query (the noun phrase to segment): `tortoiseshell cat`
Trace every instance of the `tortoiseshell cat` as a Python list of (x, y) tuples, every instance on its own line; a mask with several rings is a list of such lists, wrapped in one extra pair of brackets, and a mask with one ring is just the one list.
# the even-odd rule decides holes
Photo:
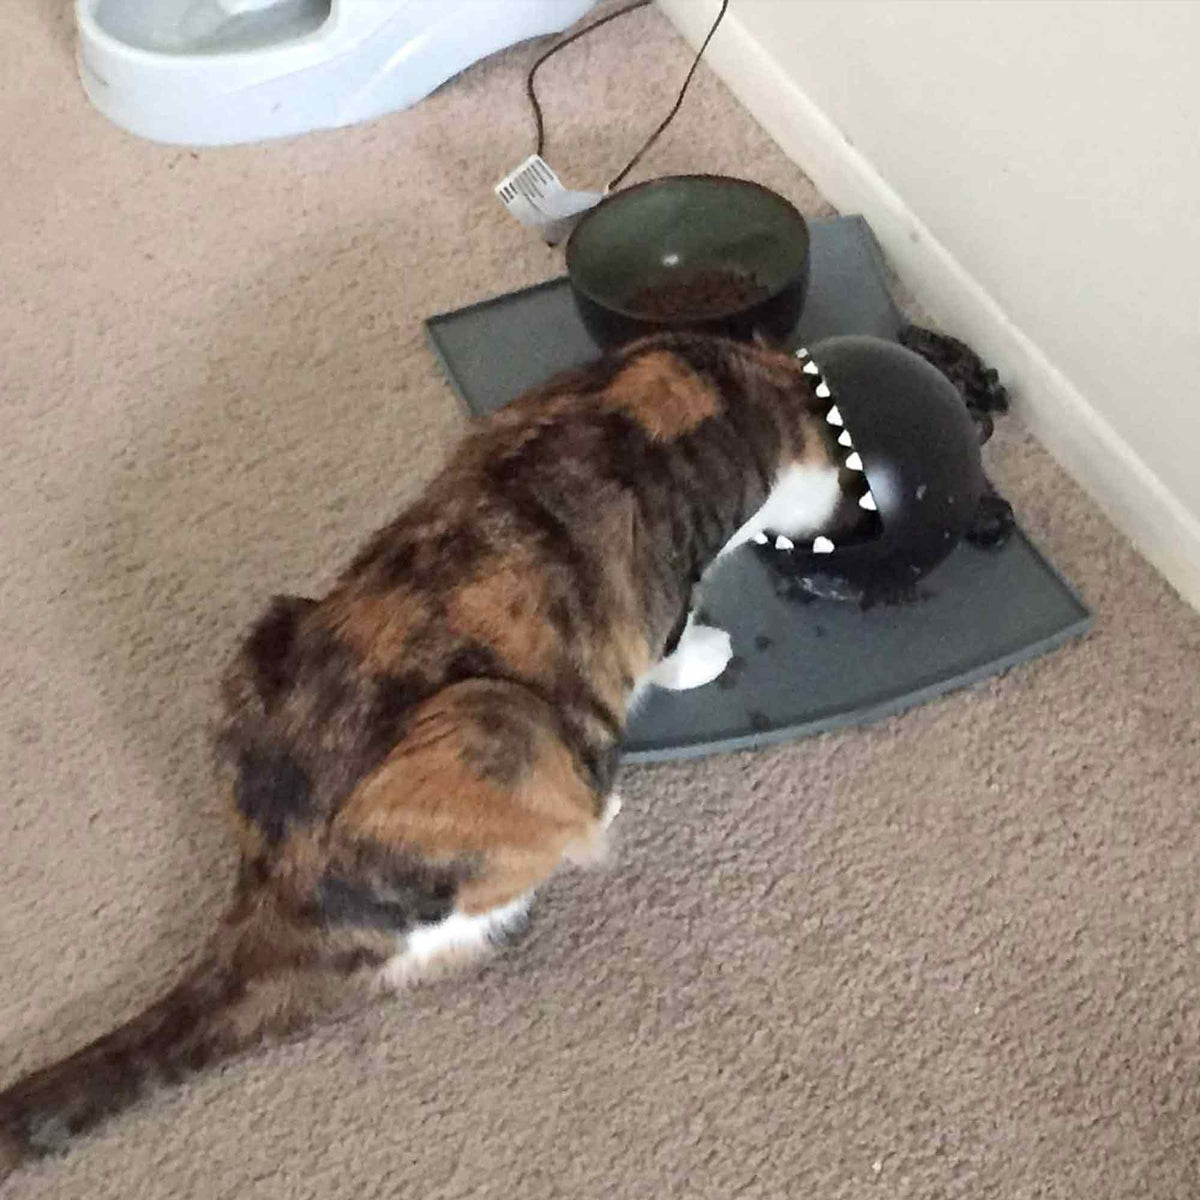
[(719, 555), (766, 529), (796, 537), (833, 533), (857, 512), (812, 375), (797, 358), (768, 348), (684, 334), (649, 338), (592, 365), (560, 376), (475, 426), (417, 502), (366, 544), (325, 599), (277, 598), (249, 635), (224, 681), (219, 757), (241, 852), (235, 895), (196, 967), (147, 1011), (68, 1058), (29, 1075), (0, 1094), (0, 1177), (135, 1101), (151, 1083), (167, 1083), (266, 1038), (295, 1032), (364, 983), (399, 985), (448, 960), (477, 953), (520, 923), (532, 892), (564, 861), (587, 861), (598, 852), (617, 803), (610, 791), (626, 721), (643, 686), (694, 687), (717, 677), (730, 657), (729, 638), (689, 617), (692, 588)]

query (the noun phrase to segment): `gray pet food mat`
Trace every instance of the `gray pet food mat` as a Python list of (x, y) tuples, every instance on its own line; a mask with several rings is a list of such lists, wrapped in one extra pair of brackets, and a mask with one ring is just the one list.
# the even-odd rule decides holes
[[(731, 554), (705, 582), (701, 606), (709, 619), (731, 633), (736, 657), (720, 681), (688, 693), (652, 690), (633, 720), (626, 743), (627, 760), (651, 761), (762, 745), (884, 717), (1043, 654), (1087, 630), (1091, 615), (1071, 588), (1018, 529), (1003, 549), (985, 552), (964, 543), (923, 582), (925, 598), (909, 605), (862, 610), (836, 601), (799, 602), (781, 597), (770, 569), (749, 548)], [(556, 372), (595, 357), (600, 351), (577, 318), (566, 279), (559, 279), (427, 320), (430, 341), (455, 387), (475, 416), (490, 412)], [(894, 338), (904, 321), (888, 293), (879, 249), (864, 219), (855, 217), (811, 221), (811, 282), (808, 300), (793, 342), (798, 346), (840, 333), (864, 333)]]

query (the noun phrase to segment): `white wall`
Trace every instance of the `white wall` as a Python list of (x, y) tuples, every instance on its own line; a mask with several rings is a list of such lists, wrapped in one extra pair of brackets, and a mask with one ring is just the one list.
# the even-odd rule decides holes
[[(991, 356), (1015, 382), (1024, 417), (1186, 597), (1200, 605), (1200, 337), (1200, 3), (1111, 0), (1107, 3), (1052, 0), (732, 0), (726, 22), (710, 47), (709, 62), (839, 209), (866, 214), (898, 271), (942, 322)], [(714, 17), (718, 0), (659, 0), (669, 16), (694, 43)]]

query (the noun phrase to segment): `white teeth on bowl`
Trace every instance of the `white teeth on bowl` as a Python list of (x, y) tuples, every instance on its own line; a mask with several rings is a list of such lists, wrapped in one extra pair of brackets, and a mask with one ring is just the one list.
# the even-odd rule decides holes
[(853, 452), (845, 459), (845, 464), (848, 469), (856, 471), (862, 471), (863, 467), (861, 457), (857, 452)]
[(851, 447), (853, 443), (852, 442), (851, 436), (848, 430), (843, 430), (837, 440), (839, 445), (846, 447)]
[(766, 544), (769, 540), (767, 534), (761, 530), (752, 535), (752, 540), (755, 544), (762, 545)]
[(823, 382), (815, 388), (815, 395), (819, 398), (829, 398), (831, 394), (829, 387), (826, 383)]
[(835, 426), (841, 427), (844, 423), (842, 416), (838, 407), (834, 405), (829, 410), (826, 416), (827, 422)]
[(878, 511), (875, 499), (871, 493), (867, 492), (858, 501), (859, 506), (865, 510), (874, 512)]
[(802, 360), (808, 358), (809, 353), (807, 349), (802, 346), (795, 351), (795, 357)]
[(794, 549), (794, 544), (793, 540), (783, 535), (778, 535), (774, 544), (777, 550), (790, 550)]
[(826, 537), (819, 536), (814, 539), (812, 546), (812, 552), (816, 554), (827, 554), (833, 552), (835, 548), (834, 543)]
[(816, 363), (812, 361), (807, 361), (803, 369), (804, 373), (811, 375), (815, 375), (819, 374), (819, 368)]

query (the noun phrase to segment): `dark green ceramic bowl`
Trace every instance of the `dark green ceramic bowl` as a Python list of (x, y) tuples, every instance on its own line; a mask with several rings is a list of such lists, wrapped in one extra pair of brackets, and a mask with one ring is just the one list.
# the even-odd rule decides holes
[(566, 246), (566, 263), (573, 296), (586, 327), (601, 344), (614, 345), (660, 330), (694, 330), (747, 339), (758, 333), (775, 342), (784, 342), (794, 330), (803, 307), (809, 276), (809, 230), (799, 211), (775, 191), (749, 181), (716, 175), (684, 175), (660, 178), (614, 193), (579, 221)]

